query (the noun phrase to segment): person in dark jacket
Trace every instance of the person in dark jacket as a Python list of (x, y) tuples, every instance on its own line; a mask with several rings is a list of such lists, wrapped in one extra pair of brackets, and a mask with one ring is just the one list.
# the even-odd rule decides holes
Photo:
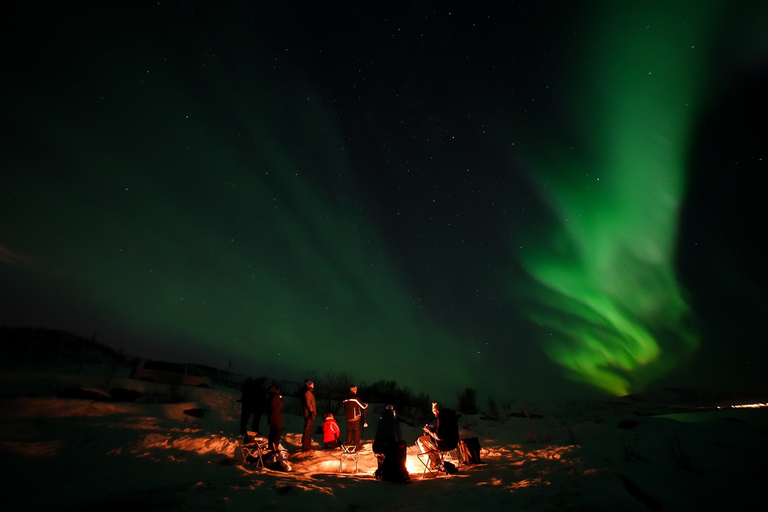
[(400, 424), (396, 418), (396, 414), (393, 406), (388, 405), (382, 413), (377, 425), (373, 446), (374, 453), (379, 453), (376, 448), (381, 447), (382, 449), (387, 445), (395, 444), (398, 441), (403, 440)]
[(282, 398), (279, 393), (279, 386), (273, 385), (268, 389), (267, 409), (268, 423), (270, 428), (268, 440), (270, 450), (278, 453), (280, 445), (280, 440), (282, 433), (283, 424), (282, 415), (282, 408), (284, 404)]
[(382, 413), (381, 417), (377, 424), (376, 433), (372, 449), (378, 462), (378, 467), (374, 474), (377, 479), (405, 483), (410, 480), (406, 464), (407, 445), (403, 440), (400, 425), (396, 418), (396, 414), (393, 406), (389, 405)]
[(302, 451), (312, 451), (312, 437), (311, 437), (313, 425), (316, 418), (316, 403), (314, 393), (314, 383), (310, 380), (306, 380), (304, 387), (302, 399), (302, 404), (304, 420), (304, 426), (302, 438)]
[(455, 449), (458, 444), (459, 439), (458, 424), (458, 416), (453, 410), (441, 407), (439, 403), (436, 402), (432, 404), (432, 411), (436, 418), (436, 425), (428, 425), (424, 427), (425, 435), (418, 438), (417, 442), (422, 453), (428, 453), (433, 467), (439, 467), (439, 460), (435, 451), (447, 451)]
[(242, 386), (241, 405), (240, 432), (241, 436), (246, 436), (248, 420), (252, 417), (251, 430), (257, 434), (261, 431), (259, 429), (261, 417), (265, 411), (265, 400), (266, 396), (263, 384), (263, 379), (255, 379), (249, 376), (244, 382)]
[(361, 424), (364, 420), (364, 414), (368, 404), (362, 402), (357, 394), (358, 387), (354, 385), (350, 387), (350, 392), (348, 396), (343, 402), (343, 407), (345, 412), (346, 424), (346, 445), (350, 445), (355, 446), (358, 451), (361, 447), (360, 439), (361, 435)]

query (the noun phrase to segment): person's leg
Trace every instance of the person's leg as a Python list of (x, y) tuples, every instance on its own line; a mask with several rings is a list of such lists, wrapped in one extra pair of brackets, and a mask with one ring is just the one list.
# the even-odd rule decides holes
[(256, 409), (255, 408), (253, 412), (252, 429), (253, 431), (259, 433), (261, 415), (262, 415), (260, 411)]
[(269, 430), (268, 439), (269, 449), (272, 451), (276, 451), (276, 445), (275, 441), (276, 437), (276, 429), (275, 425), (269, 425)]
[(353, 422), (355, 426), (353, 431), (354, 437), (354, 446), (359, 450), (361, 446), (360, 444), (361, 428), (361, 421), (355, 421), (357, 422)]
[(246, 402), (242, 402), (241, 407), (240, 430), (240, 434), (244, 436), (247, 434), (247, 424), (250, 414), (250, 410)]
[(435, 445), (432, 437), (428, 435), (424, 435), (417, 439), (417, 443), (422, 453), (425, 453), (436, 449), (436, 445)]
[(279, 451), (280, 440), (282, 429), (282, 425), (270, 425), (269, 438), (268, 437), (270, 451), (271, 450), (276, 452)]
[(346, 424), (346, 440), (345, 444), (348, 445), (352, 445), (354, 441), (352, 428), (353, 430), (353, 424), (356, 422), (351, 421), (347, 421)]
[(302, 437), (302, 449), (306, 451), (311, 450), (311, 434), (313, 418), (309, 417), (305, 417), (304, 421), (304, 425)]
[(280, 443), (282, 432), (282, 424), (276, 426), (276, 434), (275, 447), (275, 451), (278, 452), (280, 448)]
[(439, 458), (435, 452), (437, 450), (437, 446), (431, 436), (427, 435), (418, 438), (417, 443), (422, 453), (428, 453), (429, 458), (431, 463), (431, 467), (437, 467), (439, 464)]

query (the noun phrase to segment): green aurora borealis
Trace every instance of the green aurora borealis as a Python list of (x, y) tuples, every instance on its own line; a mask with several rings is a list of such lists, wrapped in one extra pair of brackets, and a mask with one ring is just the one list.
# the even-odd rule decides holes
[(679, 210), (684, 199), (687, 164), (692, 129), (705, 90), (709, 42), (715, 11), (699, 8), (694, 15), (686, 10), (655, 6), (633, 6), (613, 3), (594, 23), (597, 36), (588, 42), (595, 50), (588, 58), (590, 83), (574, 93), (574, 118), (587, 149), (567, 152), (562, 160), (537, 155), (535, 168), (547, 182), (544, 190), (561, 222), (541, 242), (523, 253), (523, 263), (544, 289), (533, 291), (544, 307), (531, 306), (531, 319), (554, 332), (545, 347), (553, 360), (567, 368), (574, 377), (618, 395), (639, 391), (654, 378), (667, 372), (699, 345), (690, 317), (691, 313), (674, 272)]
[(0, 213), (0, 325), (41, 325), (90, 335), (140, 355), (201, 362), (240, 373), (299, 379), (342, 370), (365, 382), (392, 379), (442, 400), (469, 386), (491, 395), (550, 396), (635, 392), (673, 375), (715, 342), (697, 324), (696, 300), (680, 275), (680, 245), (699, 228), (680, 231), (692, 179), (702, 120), (714, 109), (735, 70), (766, 61), (766, 9), (753, 1), (731, 10), (725, 2), (584, 2), (477, 6), (442, 12), (418, 3), (408, 14), (391, 5), (378, 12), (322, 6), (192, 3), (136, 4), (123, 10), (107, 4), (65, 11), (53, 4), (32, 16), (9, 66), (12, 78), (3, 85), (7, 138), (1, 142)]
[[(132, 99), (161, 119), (173, 119), (184, 128), (180, 133), (165, 126), (142, 126), (145, 111), (123, 120), (121, 130), (143, 132), (139, 142), (126, 147), (120, 134), (73, 130), (62, 120), (62, 138), (50, 144), (78, 165), (77, 172), (91, 185), (63, 198), (56, 195), (73, 177), (68, 174), (49, 184), (47, 212), (56, 224), (38, 253), (50, 256), (34, 263), (51, 269), (45, 277), (75, 289), (106, 315), (117, 316), (141, 334), (156, 339), (183, 340), (186, 345), (219, 348), (237, 361), (252, 360), (260, 367), (275, 366), (279, 372), (298, 364), (301, 371), (311, 371), (318, 360), (332, 369), (334, 357), (344, 369), (344, 353), (358, 353), (354, 372), (364, 374), (382, 365), (397, 367), (399, 354), (365, 355), (359, 346), (385, 345), (391, 337), (411, 346), (413, 355), (443, 367), (467, 358), (467, 348), (423, 313), (391, 266), (362, 205), (348, 204), (349, 165), (343, 154), (329, 154), (325, 146), (341, 145), (341, 141), (318, 140), (314, 128), (284, 127), (299, 131), (300, 143), (283, 142), (272, 132), (282, 119), (303, 119), (307, 112), (321, 124), (332, 124), (333, 116), (307, 105), (289, 106), (311, 92), (309, 88), (288, 92), (284, 105), (233, 103), (243, 118), (237, 133), (228, 133), (234, 141), (248, 140), (239, 147), (220, 135), (232, 129), (216, 125), (212, 110), (173, 97), (185, 88), (183, 82), (172, 75), (155, 79), (164, 84), (172, 83), (173, 96), (158, 95), (152, 87), (154, 78), (146, 78), (146, 96)], [(320, 189), (325, 179), (334, 180), (334, 197)], [(428, 339), (441, 345), (440, 356), (430, 355)], [(99, 253), (86, 270), (82, 266), (94, 249)], [(210, 88), (228, 90), (230, 84), (211, 81)], [(455, 368), (452, 373), (469, 384), (465, 372)], [(34, 189), (34, 182), (17, 185), (20, 189)], [(69, 246), (71, 250), (60, 254), (54, 246)], [(311, 157), (298, 157), (314, 145)], [(425, 368), (425, 380), (438, 376)], [(174, 148), (171, 160), (163, 148)], [(129, 101), (119, 97), (112, 102)]]

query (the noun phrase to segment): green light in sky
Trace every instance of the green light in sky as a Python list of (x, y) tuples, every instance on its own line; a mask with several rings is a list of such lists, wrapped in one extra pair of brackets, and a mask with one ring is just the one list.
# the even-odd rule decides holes
[[(286, 84), (282, 72), (255, 68), (248, 94), (238, 94), (235, 80), (212, 63), (190, 79), (163, 61), (121, 89), (111, 89), (110, 101), (97, 101), (81, 111), (93, 112), (87, 122), (74, 113), (30, 105), (25, 110), (38, 121), (44, 139), (56, 148), (59, 175), (39, 185), (20, 170), (14, 189), (36, 191), (38, 200), (46, 202), (45, 220), (55, 226), (25, 246), (51, 280), (129, 328), (125, 336), (155, 340), (159, 348), (176, 349), (176, 358), (185, 359), (189, 353), (220, 357), (209, 362), (220, 367), (233, 359), (233, 371), (288, 375), (297, 379), (310, 372), (343, 371), (368, 382), (390, 378), (421, 391), (440, 380), (447, 389), (461, 389), (469, 385), (474, 351), (428, 315), (389, 258), (364, 205), (358, 203), (354, 177), (333, 113), (306, 99), (315, 95), (310, 85), (300, 81)], [(42, 232), (47, 224), (29, 214), (27, 234)], [(194, 96), (209, 93), (216, 101), (200, 102)], [(134, 70), (138, 65), (120, 61), (118, 69)], [(94, 82), (93, 90), (107, 89), (110, 84)], [(408, 355), (391, 347), (408, 347)], [(95, 130), (105, 122), (109, 130)], [(74, 188), (72, 181), (89, 185)], [(135, 60), (152, 60), (140, 54)], [(445, 368), (451, 368), (448, 383)]]
[(557, 227), (522, 250), (523, 265), (537, 283), (527, 292), (533, 304), (527, 313), (546, 333), (545, 349), (550, 357), (568, 370), (569, 377), (620, 395), (641, 389), (646, 383), (668, 371), (699, 346), (697, 336), (690, 324), (690, 311), (676, 277), (674, 265), (678, 214), (684, 194), (687, 150), (694, 118), (703, 99), (704, 64), (708, 58), (705, 38), (710, 31), (711, 13), (701, 7), (687, 9), (636, 2), (606, 2), (603, 12), (594, 19), (594, 39), (589, 42), (578, 82), (582, 84), (572, 98), (571, 114), (581, 141), (534, 159), (541, 189), (559, 220)]

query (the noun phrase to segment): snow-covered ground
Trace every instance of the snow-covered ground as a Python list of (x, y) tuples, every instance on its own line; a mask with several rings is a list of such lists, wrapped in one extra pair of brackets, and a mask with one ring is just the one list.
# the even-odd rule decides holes
[[(625, 401), (533, 406), (541, 417), (507, 416), (499, 421), (472, 416), (461, 418), (462, 436), (480, 438), (483, 464), (461, 467), (456, 475), (422, 478), (414, 444), (420, 429), (403, 424), (403, 432), (410, 445), (408, 463), (413, 477), (409, 484), (380, 483), (371, 476), (377, 465), (370, 448), (376, 420), (371, 417), (363, 435), (366, 441), (357, 472), (348, 460), (340, 473), (339, 451), (320, 450), (320, 435), (315, 435), (317, 450), (308, 455), (299, 453), (302, 418), (287, 414), (283, 444), (290, 454), (290, 473), (243, 466), (238, 443), (239, 391), (228, 389), (169, 388), (131, 380), (124, 374), (78, 368), (81, 372), (25, 371), (6, 366), (0, 375), (0, 458), (3, 501), (15, 510), (97, 510), (102, 512), (137, 510), (297, 510), (412, 510), (467, 511), (482, 507), (488, 510), (686, 511), (758, 509), (768, 475), (768, 438), (764, 410), (720, 410), (686, 415), (703, 421), (692, 422), (644, 414), (655, 404)], [(61, 398), (62, 391), (76, 386), (99, 390), (134, 389), (143, 393), (135, 402), (100, 401), (87, 398)], [(202, 418), (187, 414), (192, 410), (204, 410)], [(178, 402), (167, 403), (172, 393)]]

